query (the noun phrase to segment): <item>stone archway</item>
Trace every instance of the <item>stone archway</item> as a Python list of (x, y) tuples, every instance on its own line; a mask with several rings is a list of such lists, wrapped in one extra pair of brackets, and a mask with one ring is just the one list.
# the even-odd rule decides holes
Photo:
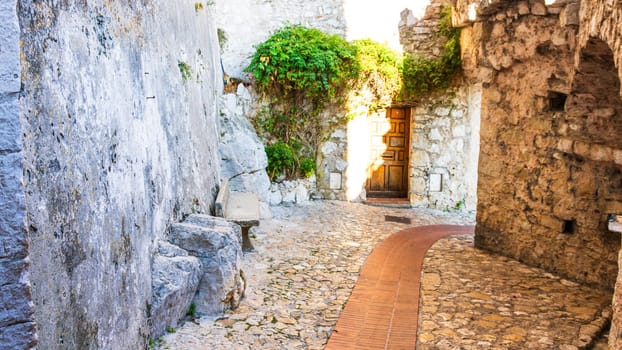
[[(578, 278), (613, 290), (618, 270), (618, 255), (620, 248), (620, 234), (609, 230), (607, 225), (610, 214), (622, 213), (622, 159), (616, 159), (622, 151), (622, 100), (620, 96), (620, 83), (614, 61), (613, 52), (605, 42), (596, 38), (590, 38), (580, 54), (570, 93), (565, 101), (563, 111), (558, 117), (556, 132), (559, 138), (558, 148), (562, 153), (568, 172), (568, 190), (561, 202), (569, 208), (564, 223), (564, 233), (578, 235), (577, 256), (586, 257), (576, 261), (577, 269), (582, 271)], [(559, 100), (559, 96), (552, 96), (551, 107)], [(581, 266), (582, 262), (592, 266)]]
[[(605, 171), (605, 176), (601, 180), (604, 187), (596, 203), (597, 207), (602, 208), (601, 221), (606, 214), (611, 221), (613, 215), (622, 215), (622, 103), (620, 87), (620, 78), (615, 63), (614, 55), (609, 45), (601, 39), (591, 37), (579, 55), (579, 62), (572, 86), (572, 92), (566, 104), (566, 119), (569, 126), (566, 137), (574, 140), (575, 153), (588, 153), (587, 157), (601, 164)], [(611, 327), (609, 345), (616, 350), (621, 347), (620, 331), (622, 327), (622, 306), (620, 302), (622, 295), (622, 286), (618, 270), (617, 283), (615, 278), (608, 283), (615, 284), (613, 303), (613, 318)], [(618, 231), (609, 222), (607, 230), (617, 242), (613, 242), (610, 253), (618, 257), (620, 248), (620, 235), (611, 231)], [(619, 270), (620, 261), (611, 263)]]

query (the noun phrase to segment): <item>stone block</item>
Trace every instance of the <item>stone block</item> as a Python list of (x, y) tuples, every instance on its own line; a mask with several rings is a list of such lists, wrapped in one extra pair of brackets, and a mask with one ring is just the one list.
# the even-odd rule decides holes
[(0, 329), (12, 325), (19, 323), (26, 323), (32, 321), (33, 311), (31, 301), (31, 294), (30, 285), (21, 283), (0, 286)]
[(202, 266), (201, 276), (198, 289), (193, 301), (196, 306), (196, 310), (199, 315), (219, 315), (227, 310), (236, 308), (244, 294), (245, 284), (242, 278), (241, 265), (242, 246), (241, 231), (240, 227), (221, 218), (202, 215), (190, 215), (185, 222), (171, 225), (169, 229), (169, 241), (186, 250), (189, 254), (199, 258)]
[(531, 8), (531, 12), (533, 15), (540, 16), (545, 16), (547, 13), (547, 9), (544, 3), (538, 1), (533, 3)]
[(26, 259), (20, 259), (18, 260), (0, 262), (0, 286), (12, 284), (19, 284), (24, 274), (27, 270), (29, 264)]
[(425, 167), (429, 166), (430, 162), (430, 157), (428, 153), (424, 150), (413, 150), (411, 155), (412, 159), (412, 165), (415, 167)]
[(308, 202), (309, 198), (309, 194), (307, 189), (304, 185), (300, 184), (296, 189), (295, 194), (295, 199), (296, 203), (303, 203)]
[(330, 189), (336, 190), (340, 190), (342, 185), (342, 175), (341, 173), (331, 172), (330, 174), (329, 181), (329, 185)]
[(21, 148), (21, 130), (19, 112), (19, 106), (17, 96), (4, 96), (0, 94), (0, 151), (9, 152), (18, 152)]
[(165, 333), (167, 327), (176, 328), (179, 322), (186, 314), (191, 304), (198, 287), (201, 276), (201, 264), (199, 259), (188, 255), (186, 251), (178, 247), (165, 242), (160, 242), (157, 253), (154, 257), (152, 265), (152, 289), (151, 322), (150, 337), (155, 338)]
[(442, 174), (430, 174), (429, 179), (429, 191), (432, 192), (441, 192), (443, 188)]
[(19, 27), (19, 23), (16, 10), (16, 0), (8, 0), (0, 2), (0, 62), (3, 62), (0, 66), (0, 94), (5, 93), (10, 93), (19, 92), (21, 87), (20, 66), (20, 55), (19, 42), (20, 38)]
[(277, 190), (270, 192), (269, 199), (269, 203), (271, 206), (275, 206), (281, 204), (283, 198), (281, 193), (280, 190), (277, 189)]
[(530, 13), (529, 6), (527, 1), (519, 1), (517, 5), (519, 15), (525, 15)]
[(37, 345), (36, 328), (36, 324), (33, 322), (25, 322), (23, 323), (19, 323), (4, 327), (0, 333), (0, 349), (33, 349)]
[(569, 2), (563, 9), (560, 14), (560, 22), (561, 26), (580, 25), (580, 20), (579, 11), (580, 7), (577, 2)]

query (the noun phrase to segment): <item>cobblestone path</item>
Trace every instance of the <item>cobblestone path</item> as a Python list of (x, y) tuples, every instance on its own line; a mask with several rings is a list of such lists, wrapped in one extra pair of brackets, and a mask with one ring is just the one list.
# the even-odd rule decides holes
[[(391, 234), (410, 226), (445, 223), (450, 224), (473, 224), (473, 219), (466, 216), (433, 210), (419, 210), (382, 208), (337, 201), (321, 201), (298, 207), (273, 207), (273, 219), (262, 221), (253, 243), (257, 251), (244, 256), (243, 267), (247, 281), (247, 295), (238, 309), (218, 320), (201, 319), (199, 323), (187, 322), (174, 333), (164, 336), (160, 349), (323, 349), (326, 342), (357, 279), (360, 268), (375, 246)], [(410, 218), (412, 225), (385, 221), (385, 215)]]
[[(256, 252), (244, 254), (243, 267), (247, 281), (247, 295), (238, 309), (216, 320), (204, 318), (195, 322), (190, 321), (161, 339), (158, 349), (323, 349), (358, 277), (359, 270), (375, 246), (391, 234), (410, 226), (437, 224), (473, 224), (473, 218), (466, 215), (430, 210), (381, 208), (336, 201), (321, 201), (298, 207), (273, 207), (273, 219), (263, 221), (254, 241)], [(610, 313), (608, 306), (611, 300), (611, 294), (578, 285), (508, 259), (484, 253), (472, 247), (472, 237), (452, 237), (438, 241), (429, 252), (424, 263), (418, 349), (559, 349), (568, 350), (584, 348), (606, 323)], [(413, 222), (406, 224), (385, 220), (385, 215), (409, 219)]]

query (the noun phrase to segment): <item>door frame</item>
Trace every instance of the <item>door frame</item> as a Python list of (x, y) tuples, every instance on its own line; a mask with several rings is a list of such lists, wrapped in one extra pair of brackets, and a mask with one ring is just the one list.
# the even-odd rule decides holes
[(365, 186), (366, 196), (369, 198), (393, 198), (400, 199), (409, 198), (410, 184), (410, 174), (412, 170), (411, 161), (411, 157), (412, 147), (411, 143), (412, 135), (412, 107), (406, 106), (392, 106), (385, 109), (385, 115), (388, 114), (391, 109), (400, 109), (404, 111), (405, 127), (405, 142), (404, 140), (405, 148), (405, 165), (403, 175), (402, 173), (404, 190), (402, 191), (370, 191), (371, 177), (371, 172), (368, 170), (367, 179)]

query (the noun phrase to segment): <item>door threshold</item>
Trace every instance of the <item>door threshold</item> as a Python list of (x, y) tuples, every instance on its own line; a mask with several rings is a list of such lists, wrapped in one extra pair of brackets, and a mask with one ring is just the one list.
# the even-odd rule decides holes
[(413, 208), (408, 198), (384, 198), (374, 197), (372, 198), (367, 198), (364, 202), (364, 204), (374, 206), (384, 207), (397, 208)]

